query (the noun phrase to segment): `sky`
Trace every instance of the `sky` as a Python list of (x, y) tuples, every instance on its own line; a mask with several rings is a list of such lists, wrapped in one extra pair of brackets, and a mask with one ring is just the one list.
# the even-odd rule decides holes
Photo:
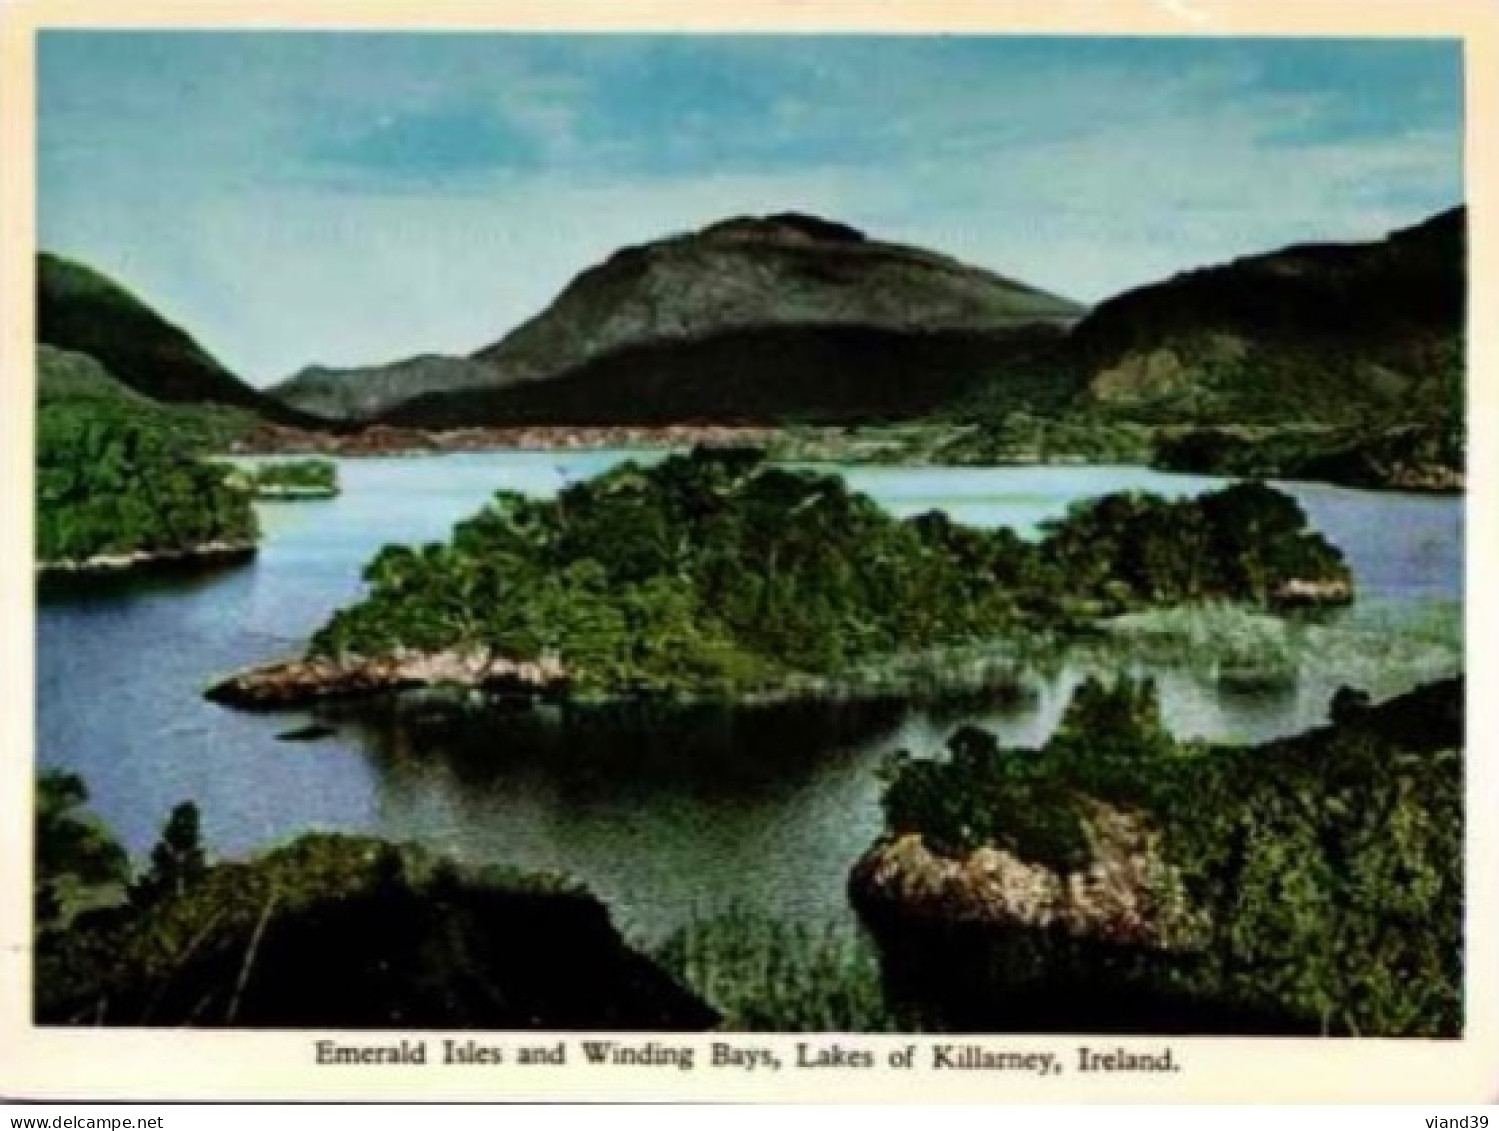
[(1455, 41), (977, 37), (700, 36), (47, 31), (40, 44), (39, 221), (42, 247), (83, 261), (126, 284), (253, 384), (270, 384), (308, 365), (373, 365), (424, 352), (471, 353), (540, 311), (575, 274), (618, 249), (736, 215), (801, 210), (854, 224), (874, 237), (921, 245), (1086, 303), (1191, 268), (1304, 240), (1372, 239), (1462, 200), (1462, 55)]

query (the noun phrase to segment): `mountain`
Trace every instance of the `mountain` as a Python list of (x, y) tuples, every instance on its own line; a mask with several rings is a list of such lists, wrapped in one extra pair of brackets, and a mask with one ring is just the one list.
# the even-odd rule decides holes
[(470, 359), (429, 359), (371, 370), (318, 374), (314, 401), (301, 374), (278, 391), (288, 403), (324, 409), (347, 405), (383, 422), (422, 426), (530, 423), (659, 423), (697, 418), (749, 420), (886, 418), (921, 414), (971, 385), (1010, 367), (1010, 356), (1057, 338), (1084, 313), (1073, 302), (930, 251), (868, 238), (854, 227), (788, 212), (763, 218), (740, 218), (620, 251), (575, 278), (545, 310)]
[(1034, 288), (920, 249), (875, 240), (846, 225), (796, 214), (734, 219), (618, 252), (575, 278), (544, 311), (470, 358), (419, 357), (371, 370), (307, 370), (276, 390), (287, 404), (341, 419), (423, 428), (489, 425), (649, 425), (681, 422), (860, 423), (944, 414), (997, 424), (1014, 414), (1175, 429), (1308, 426), (1356, 431), (1360, 448), (1386, 430), (1416, 425), (1444, 435), (1463, 420), (1466, 298), (1466, 210), (1458, 207), (1373, 242), (1300, 244), (1188, 272), (1120, 294), (1090, 311)]
[(321, 423), (252, 388), (229, 371), (189, 336), (115, 281), (79, 263), (43, 252), (38, 258), (38, 342), (91, 357), (121, 384), (153, 400), (167, 403), (212, 404), (244, 408), (277, 423), (307, 426)]
[(1424, 414), (1461, 417), (1466, 303), (1466, 209), (1458, 207), (1372, 243), (1298, 245), (1183, 274), (1164, 282), (1130, 291), (1099, 305), (1073, 331), (1067, 348), (1084, 386), (1084, 404), (1138, 419), (1209, 424), (1288, 423), (1352, 424)]
[(357, 368), (334, 368), (312, 365), (265, 391), (290, 407), (333, 420), (355, 420), (368, 418), (417, 394), (436, 394), (480, 385), (493, 379), (493, 372), (483, 364), (469, 359), (431, 354), (424, 354), (381, 366)]
[(1044, 327), (998, 332), (955, 330), (924, 333), (873, 326), (789, 325), (728, 330), (696, 338), (650, 341), (622, 346), (553, 377), (416, 397), (382, 414), (381, 423), (406, 427), (457, 428), (476, 424), (653, 426), (692, 422), (755, 424), (794, 422), (843, 423), (907, 419), (939, 411), (982, 383), (999, 383), (1030, 408), (1054, 408), (1072, 389), (1052, 379), (1046, 370), (1036, 379), (1026, 358), (1048, 356), (1061, 338)]
[(1037, 325), (1069, 325), (1083, 313), (1075, 303), (921, 249), (871, 240), (851, 227), (795, 213), (724, 221), (695, 233), (621, 251), (572, 282), (548, 309), (475, 357), (495, 368), (508, 381), (537, 380), (570, 371), (625, 347), (671, 342), (700, 342), (721, 334), (771, 327), (837, 327), (922, 335), (990, 333)]

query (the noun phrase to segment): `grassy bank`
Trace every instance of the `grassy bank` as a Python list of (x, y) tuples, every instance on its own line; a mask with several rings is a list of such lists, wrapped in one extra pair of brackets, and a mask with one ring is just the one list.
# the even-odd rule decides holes
[(723, 1014), (723, 1027), (732, 1031), (783, 1032), (895, 1032), (916, 1030), (914, 1019), (887, 1004), (877, 954), (864, 938), (834, 927), (785, 922), (738, 906), (715, 915), (696, 918), (653, 951), (656, 961)]

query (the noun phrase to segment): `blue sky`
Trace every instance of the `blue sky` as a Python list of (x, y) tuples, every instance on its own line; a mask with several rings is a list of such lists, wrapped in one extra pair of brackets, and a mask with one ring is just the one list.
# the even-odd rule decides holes
[(1301, 239), (1371, 239), (1461, 200), (1461, 49), (1447, 41), (923, 37), (54, 32), (41, 36), (40, 227), (44, 247), (80, 258), (126, 282), (253, 383), (270, 383), (308, 364), (364, 365), (427, 351), (467, 352), (489, 343), (544, 306), (574, 274), (613, 250), (735, 214), (801, 210), (841, 219), (880, 237), (920, 244), (1086, 302), (1189, 268)]

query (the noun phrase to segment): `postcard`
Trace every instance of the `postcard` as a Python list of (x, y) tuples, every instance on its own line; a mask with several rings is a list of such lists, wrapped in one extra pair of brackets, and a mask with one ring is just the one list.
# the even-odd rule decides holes
[(501, 1099), (1485, 1102), (1499, 1094), (1494, 622), (1494, 377), (1499, 361), (1499, 13), (1481, 3), (931, 4), (521, 4), (114, 3), (37, 0), (6, 6), (3, 18), (4, 696), (0, 1094), (44, 1099)]

